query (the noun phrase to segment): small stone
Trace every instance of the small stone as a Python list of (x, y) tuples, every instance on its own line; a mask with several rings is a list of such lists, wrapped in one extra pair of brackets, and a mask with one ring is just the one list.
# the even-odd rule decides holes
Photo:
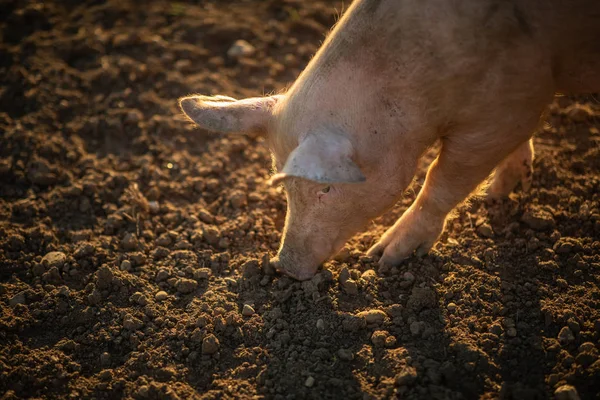
[(376, 280), (377, 279), (377, 275), (374, 269), (367, 269), (361, 276), (361, 278), (366, 281), (372, 282)]
[(160, 269), (157, 273), (155, 278), (156, 282), (160, 282), (165, 281), (170, 277), (169, 271), (165, 269)]
[(140, 292), (136, 292), (130, 297), (130, 301), (141, 306), (144, 306), (148, 304), (148, 300), (144, 294)]
[(228, 49), (227, 54), (229, 58), (236, 59), (242, 57), (249, 56), (255, 53), (255, 48), (251, 44), (244, 40), (238, 40), (233, 43), (233, 45)]
[(522, 223), (523, 222), (533, 229), (539, 231), (547, 230), (555, 225), (554, 219), (551, 213), (541, 209), (534, 210), (525, 212), (521, 218)]
[(242, 312), (242, 315), (246, 317), (249, 317), (255, 314), (255, 311), (253, 307), (248, 304), (244, 304)]
[(385, 312), (381, 310), (373, 309), (374, 310), (370, 310), (359, 312), (357, 315), (358, 317), (363, 318), (366, 320), (367, 324), (382, 324), (385, 320), (386, 316)]
[(109, 365), (111, 360), (111, 355), (107, 352), (105, 352), (101, 354), (100, 358), (100, 362), (102, 366), (107, 366)]
[(561, 345), (565, 345), (569, 344), (575, 340), (575, 338), (571, 330), (568, 326), (564, 326), (560, 331), (558, 335), (558, 339), (561, 344)]
[(568, 286), (568, 282), (565, 280), (561, 278), (557, 278), (556, 281), (557, 285), (562, 289), (566, 289)]
[(129, 314), (128, 314), (124, 317), (123, 322), (123, 327), (128, 330), (130, 331), (134, 331), (138, 330), (144, 325), (142, 321), (137, 318), (136, 318)]
[(208, 268), (200, 268), (196, 270), (195, 270), (193, 274), (194, 278), (203, 280), (208, 279), (211, 275), (211, 270)]
[(42, 280), (45, 280), (44, 281), (52, 284), (56, 284), (62, 281), (62, 277), (61, 276), (58, 268), (56, 267), (52, 267), (46, 272), (42, 275)]
[(24, 304), (26, 301), (25, 293), (23, 292), (21, 292), (14, 295), (14, 296), (9, 299), (9, 305), (12, 307), (16, 306), (18, 304)]
[(34, 275), (35, 276), (42, 276), (45, 271), (45, 269), (43, 265), (39, 263), (34, 263), (34, 264), (32, 268), (32, 272)]
[(517, 331), (515, 327), (511, 327), (506, 330), (506, 334), (510, 337), (516, 337), (517, 333)]
[(325, 324), (323, 320), (324, 319), (318, 319), (316, 323), (316, 327), (320, 330), (322, 331), (325, 330)]
[(132, 251), (136, 250), (139, 246), (138, 240), (137, 239), (134, 234), (130, 233), (127, 233), (124, 237), (121, 242), (122, 247), (127, 251)]
[(554, 393), (555, 397), (556, 400), (580, 400), (580, 397), (575, 387), (571, 385), (563, 385), (556, 389)]
[(448, 311), (453, 313), (456, 310), (457, 306), (455, 303), (452, 302), (447, 305), (447, 309)]
[(416, 380), (417, 376), (417, 372), (415, 368), (409, 366), (405, 366), (400, 373), (396, 375), (395, 379), (396, 385), (401, 386), (408, 386), (413, 384)]
[(410, 282), (414, 282), (415, 278), (414, 274), (408, 271), (403, 274), (403, 279), (406, 281)]
[(358, 293), (358, 286), (356, 282), (352, 279), (348, 279), (342, 283), (342, 286), (344, 290), (347, 294), (353, 295), (357, 295)]
[(185, 278), (181, 278), (176, 281), (175, 285), (176, 289), (179, 293), (186, 294), (190, 293), (196, 290), (198, 286), (198, 283), (194, 280), (189, 279)]
[(338, 261), (339, 262), (345, 262), (349, 260), (351, 256), (351, 251), (348, 247), (344, 247), (335, 255), (334, 260)]
[(590, 119), (594, 118), (594, 111), (589, 105), (578, 103), (576, 103), (569, 106), (564, 109), (564, 114), (568, 116), (572, 120), (576, 122), (583, 122)]
[(338, 356), (341, 360), (346, 361), (350, 361), (354, 359), (354, 354), (351, 350), (343, 348), (340, 348), (337, 353)]
[(230, 198), (230, 202), (233, 208), (235, 209), (239, 209), (246, 206), (247, 204), (247, 197), (245, 193), (241, 191), (236, 191), (231, 194)]
[(305, 386), (310, 388), (311, 387), (314, 385), (315, 381), (315, 379), (311, 376), (309, 376), (306, 380), (304, 384)]
[(85, 243), (78, 247), (74, 254), (75, 259), (76, 258), (84, 258), (94, 254), (95, 250), (95, 247), (89, 243)]
[(490, 225), (486, 223), (484, 223), (477, 228), (477, 232), (482, 236), (488, 238), (492, 238), (494, 234), (494, 233)]
[(62, 267), (66, 261), (66, 256), (63, 252), (54, 251), (46, 254), (42, 259), (42, 263), (43, 265), (47, 265), (49, 267), (53, 267), (62, 268)]
[(120, 269), (122, 271), (130, 271), (131, 269), (131, 262), (128, 260), (124, 260), (121, 262)]
[(151, 214), (156, 214), (159, 212), (160, 208), (159, 203), (156, 201), (149, 201), (148, 204), (149, 206), (149, 210)]
[(160, 291), (155, 294), (155, 300), (158, 301), (163, 301), (167, 299), (168, 297), (168, 293), (165, 291)]
[(418, 336), (421, 332), (421, 323), (417, 321), (415, 321), (410, 324), (410, 331), (413, 336)]
[(202, 354), (209, 355), (216, 353), (219, 349), (220, 344), (219, 341), (214, 334), (209, 334), (203, 339), (202, 344)]
[(110, 370), (102, 370), (98, 375), (100, 379), (104, 381), (108, 381), (112, 379), (113, 377), (112, 371)]
[(578, 350), (580, 353), (589, 352), (593, 352), (595, 351), (595, 347), (594, 343), (590, 342), (584, 342), (579, 346)]
[(99, 289), (103, 290), (104, 289), (109, 289), (113, 283), (114, 277), (113, 273), (107, 265), (102, 265), (96, 273), (96, 283)]

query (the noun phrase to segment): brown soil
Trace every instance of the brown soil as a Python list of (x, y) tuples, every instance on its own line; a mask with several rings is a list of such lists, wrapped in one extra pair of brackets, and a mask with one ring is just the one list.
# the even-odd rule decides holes
[[(478, 199), (460, 209), (434, 251), (422, 258), (411, 258), (398, 267), (383, 272), (363, 253), (414, 199), (414, 193), (350, 242), (348, 250), (310, 281), (300, 283), (274, 274), (267, 262), (279, 243), (286, 202), (279, 190), (267, 187), (270, 154), (259, 139), (212, 135), (194, 128), (180, 116), (175, 99), (191, 92), (249, 97), (283, 89), (299, 74), (341, 11), (340, 1), (168, 1), (90, 0), (1, 0), (0, 11), (0, 398), (228, 398), (235, 397), (364, 399), (396, 396), (413, 399), (503, 398), (508, 399), (552, 398), (557, 387), (573, 399), (572, 384), (583, 399), (600, 398), (600, 132), (600, 103), (592, 97), (556, 98), (546, 127), (537, 134), (533, 190), (490, 205)], [(256, 48), (254, 55), (232, 60), (226, 53), (237, 39), (246, 40)]]

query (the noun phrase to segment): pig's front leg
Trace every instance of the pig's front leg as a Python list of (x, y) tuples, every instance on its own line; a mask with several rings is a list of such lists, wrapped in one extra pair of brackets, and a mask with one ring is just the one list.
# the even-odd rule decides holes
[(443, 231), (448, 213), (458, 204), (467, 198), (472, 191), (487, 177), (496, 165), (516, 148), (514, 141), (502, 143), (486, 140), (485, 136), (472, 135), (464, 137), (445, 139), (439, 156), (432, 164), (428, 171), (424, 185), (416, 200), (402, 216), (368, 252), (369, 256), (381, 254), (380, 265), (396, 265), (415, 251), (424, 254), (431, 248)]

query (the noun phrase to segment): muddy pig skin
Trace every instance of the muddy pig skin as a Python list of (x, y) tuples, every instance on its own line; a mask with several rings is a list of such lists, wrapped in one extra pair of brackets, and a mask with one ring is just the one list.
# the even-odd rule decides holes
[(438, 139), (441, 143), (440, 153), (429, 169), (423, 187), (414, 203), (369, 251), (368, 255), (380, 255), (380, 264), (395, 265), (415, 251), (427, 252), (443, 231), (447, 215), (496, 169), (488, 192), (490, 196), (505, 196), (520, 182), (525, 191), (530, 185), (533, 151), (531, 137), (556, 92), (568, 94), (600, 91), (600, 0), (457, 0), (357, 0), (351, 5), (302, 74), (285, 94), (239, 100), (223, 96), (191, 96), (180, 99), (181, 110), (194, 122), (207, 130), (236, 134), (258, 134), (266, 136), (277, 172), (270, 181), (285, 186), (288, 206), (283, 237), (275, 262), (279, 270), (299, 280), (311, 279), (321, 263), (336, 253), (352, 235), (364, 228), (368, 222), (394, 205), (414, 176), (419, 157)]

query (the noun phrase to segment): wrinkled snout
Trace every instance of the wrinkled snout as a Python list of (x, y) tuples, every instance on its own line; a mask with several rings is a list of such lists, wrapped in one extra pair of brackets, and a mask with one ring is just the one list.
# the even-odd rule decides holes
[[(317, 272), (321, 264), (331, 257), (338, 250), (343, 246), (344, 242), (336, 243), (329, 243), (331, 242), (322, 238), (319, 240), (300, 240), (296, 237), (292, 238), (287, 235), (277, 255), (270, 261), (276, 270), (293, 278), (301, 281), (311, 279)], [(299, 242), (303, 246), (296, 246)]]
[(270, 260), (271, 263), (276, 270), (295, 279), (302, 281), (311, 279), (316, 273), (320, 264), (321, 263), (306, 264), (302, 265), (294, 262), (286, 261), (285, 256), (283, 259), (278, 255)]

